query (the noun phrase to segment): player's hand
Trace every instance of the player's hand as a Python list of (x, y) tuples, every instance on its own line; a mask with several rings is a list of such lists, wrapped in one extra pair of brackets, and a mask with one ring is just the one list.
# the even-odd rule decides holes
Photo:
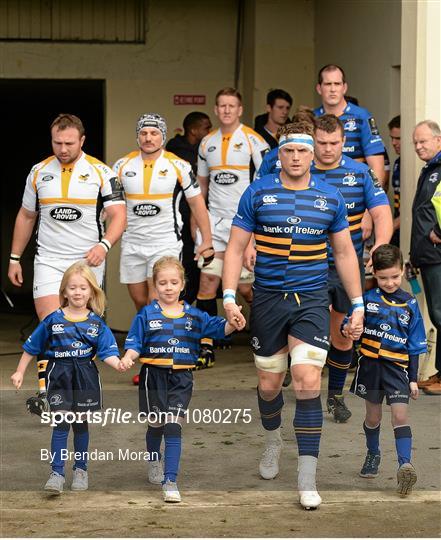
[(350, 338), (356, 341), (360, 337), (363, 331), (364, 325), (364, 310), (354, 310), (352, 314), (349, 318), (349, 324), (348, 333)]
[(249, 244), (245, 250), (244, 252), (243, 261), (243, 266), (248, 270), (253, 273), (256, 260), (257, 253), (255, 248), (253, 244)]
[(416, 400), (417, 399), (419, 395), (419, 391), (418, 387), (417, 382), (411, 382), (409, 383), (410, 391), (410, 397), (414, 400)]
[(236, 330), (240, 331), (244, 328), (246, 324), (246, 320), (242, 313), (242, 306), (239, 306), (235, 303), (231, 302), (224, 305), (224, 308), (228, 323), (233, 326)]
[(23, 379), (23, 373), (16, 371), (11, 377), (12, 384), (14, 385), (17, 390), (19, 390), (22, 385)]
[(440, 244), (441, 242), (441, 238), (432, 230), (431, 229), (429, 236), (430, 241), (434, 244)]
[(15, 262), (11, 263), (10, 261), (8, 271), (8, 277), (12, 284), (18, 287), (21, 287), (23, 283), (22, 268), (20, 263), (19, 262)]
[(86, 259), (87, 264), (94, 267), (99, 266), (105, 259), (107, 254), (107, 250), (103, 244), (98, 243), (87, 252)]
[(199, 268), (204, 268), (210, 264), (214, 260), (215, 251), (211, 243), (202, 242), (198, 247), (195, 254), (194, 260), (199, 262), (199, 259), (203, 259), (202, 264), (198, 264)]
[(361, 224), (362, 236), (362, 240), (365, 241), (371, 236), (373, 229), (373, 222), (372, 218), (369, 213), (370, 212), (365, 212), (362, 219)]
[(351, 337), (349, 331), (350, 327), (349, 322), (342, 327), (341, 332), (344, 337), (349, 338)]

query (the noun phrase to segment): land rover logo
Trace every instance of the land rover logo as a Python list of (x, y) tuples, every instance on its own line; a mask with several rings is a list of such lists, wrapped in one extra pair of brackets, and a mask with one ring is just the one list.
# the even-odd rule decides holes
[(128, 177), (132, 177), (136, 176), (136, 172), (132, 171), (127, 171), (126, 173), (125, 171), (125, 176)]
[(53, 180), (54, 177), (51, 175), (45, 175), (42, 179), (43, 182), (47, 182)]
[(292, 216), (287, 218), (287, 222), (294, 225), (299, 224), (301, 222), (301, 218), (294, 216)]
[(239, 178), (238, 176), (232, 173), (226, 172), (221, 172), (217, 174), (216, 174), (214, 178), (214, 180), (217, 184), (226, 185), (233, 184), (237, 182)]
[(54, 220), (59, 221), (79, 221), (82, 217), (82, 212), (78, 209), (71, 207), (56, 207), (50, 210), (50, 215)]
[(139, 204), (135, 206), (134, 205), (133, 211), (135, 215), (142, 217), (156, 216), (161, 211), (160, 207), (157, 206), (152, 204)]

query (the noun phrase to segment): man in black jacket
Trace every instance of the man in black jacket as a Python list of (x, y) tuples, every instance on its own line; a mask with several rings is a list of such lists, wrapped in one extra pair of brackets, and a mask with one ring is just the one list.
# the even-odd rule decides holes
[[(166, 150), (189, 162), (195, 175), (197, 171), (197, 160), (199, 143), (209, 132), (212, 128), (212, 124), (208, 115), (202, 112), (194, 112), (188, 114), (183, 120), (184, 135), (178, 134), (167, 143)], [(194, 241), (191, 233), (190, 216), (190, 210), (185, 198), (183, 196), (180, 201), (179, 210), (182, 216), (183, 223), (182, 236), (183, 246), (182, 261), (185, 269), (186, 277), (185, 300), (191, 305), (196, 298), (199, 286), (199, 276), (200, 272), (194, 259)]]
[(430, 120), (425, 120), (416, 125), (413, 135), (413, 139), (415, 150), (419, 158), (426, 162), (420, 174), (412, 208), (412, 222), (410, 256), (412, 264), (420, 269), (430, 318), (437, 331), (437, 337), (435, 365), (437, 372), (426, 381), (420, 382), (419, 386), (428, 394), (441, 395), (441, 249), (441, 231), (433, 204), (431, 200), (437, 187), (441, 180), (441, 133), (439, 125), (435, 122)]

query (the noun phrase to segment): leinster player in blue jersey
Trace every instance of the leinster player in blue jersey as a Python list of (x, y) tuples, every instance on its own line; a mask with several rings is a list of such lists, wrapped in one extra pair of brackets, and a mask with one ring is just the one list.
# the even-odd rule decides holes
[[(403, 260), (400, 251), (396, 246), (385, 244), (377, 248), (372, 254), (373, 270), (379, 288), (372, 289), (364, 294), (365, 320), (361, 343), (361, 354), (351, 391), (365, 400), (366, 414), (363, 426), (366, 438), (367, 455), (359, 476), (366, 478), (377, 477), (380, 460), (379, 438), (382, 415), (382, 404), (384, 397), (391, 410), (398, 464), (397, 481), (399, 495), (404, 496), (409, 494), (417, 478), (415, 470), (411, 462), (412, 434), (408, 416), (408, 407), (409, 397), (415, 400), (418, 396), (417, 378), (419, 355), (425, 353), (427, 349), (425, 329), (416, 298), (400, 288), (403, 274)], [(359, 331), (352, 333), (350, 323), (343, 326), (343, 332), (357, 339), (361, 336)]]
[(347, 102), (345, 96), (348, 87), (343, 69), (338, 65), (329, 64), (320, 69), (316, 89), (322, 100), (322, 105), (313, 111), (317, 117), (326, 113), (335, 114), (343, 123), (346, 136), (345, 146), (343, 150), (344, 154), (356, 160), (366, 162), (373, 170), (382, 183), (386, 180), (384, 165), (384, 145), (377, 126), (375, 119), (367, 109)]
[[(148, 464), (148, 478), (151, 483), (162, 484), (164, 501), (172, 503), (182, 501), (176, 484), (181, 452), (181, 424), (192, 396), (193, 380), (192, 372), (198, 361), (200, 337), (206, 336), (221, 340), (236, 329), (241, 330), (245, 326), (243, 317), (235, 316), (230, 324), (223, 318), (211, 315), (178, 300), (185, 286), (184, 268), (176, 257), (162, 257), (153, 265), (153, 282), (159, 299), (141, 309), (134, 318), (125, 343), (126, 353), (122, 361), (133, 361), (140, 357), (142, 365), (139, 384), (139, 403), (141, 413), (147, 414), (148, 426), (146, 437), (147, 450), (152, 459)], [(162, 436), (165, 442), (164, 455), (164, 468), (159, 458)]]
[[(67, 442), (71, 422), (67, 423), (67, 412), (78, 413), (78, 419), (73, 423), (75, 459), (71, 489), (79, 491), (88, 489), (87, 461), (89, 438), (88, 423), (80, 413), (96, 410), (102, 408), (102, 391), (100, 377), (94, 360), (95, 356), (121, 372), (125, 371), (131, 364), (130, 360), (120, 361), (117, 344), (111, 331), (100, 317), (104, 313), (105, 299), (103, 291), (99, 288), (94, 273), (86, 262), (77, 262), (67, 269), (61, 281), (59, 297), (61, 307), (43, 319), (23, 346), (24, 351), (16, 371), (11, 377), (12, 382), (17, 389), (21, 387), (26, 369), (32, 359), (43, 352), (48, 360), (46, 375), (47, 396), (51, 412), (56, 412), (58, 421), (52, 432), (51, 451), (51, 460), (52, 472), (44, 488), (47, 491), (58, 494), (62, 492), (65, 481), (65, 457), (67, 453)], [(66, 413), (66, 419), (62, 419), (62, 413)]]
[[(374, 248), (388, 242), (392, 234), (392, 216), (388, 198), (373, 173), (366, 164), (360, 163), (342, 154), (345, 141), (343, 125), (335, 115), (326, 114), (316, 119), (314, 131), (315, 147), (314, 165), (310, 168), (312, 176), (338, 189), (344, 198), (352, 241), (359, 261), (360, 271), (363, 275), (363, 258), (362, 219), (367, 209), (373, 221), (376, 241)], [(328, 287), (331, 310), (331, 345), (328, 355), (327, 362), (329, 373), (327, 406), (328, 412), (332, 413), (336, 422), (346, 422), (351, 414), (344, 401), (343, 392), (346, 376), (352, 357), (352, 340), (343, 337), (340, 331), (343, 320), (351, 305), (337, 272), (331, 247), (329, 247), (328, 255), (329, 265)]]
[(298, 122), (283, 129), (279, 141), (280, 174), (272, 174), (255, 181), (243, 194), (235, 217), (225, 258), (224, 285), (224, 304), (229, 322), (242, 317), (239, 307), (235, 304), (235, 294), (244, 252), (253, 233), (255, 237), (257, 254), (255, 269), (254, 295), (251, 314), (251, 339), (258, 376), (258, 403), (266, 439), (266, 447), (258, 470), (264, 479), (273, 479), (279, 472), (278, 464), (282, 443), (280, 429), (283, 400), (281, 389), (290, 353), (293, 386), (297, 399), (293, 423), (299, 451), (298, 484), (300, 503), (305, 509), (317, 508), (322, 503), (316, 487), (316, 469), (323, 418), (320, 396), (321, 373), (329, 346), (329, 306), (327, 285), (328, 273), (327, 240), (333, 245), (335, 263), (348, 294), (354, 305), (352, 320), (354, 327), (362, 327), (363, 309), (358, 261), (350, 237), (343, 197), (335, 188), (311, 177), (310, 168), (313, 156), (313, 129), (310, 123)]

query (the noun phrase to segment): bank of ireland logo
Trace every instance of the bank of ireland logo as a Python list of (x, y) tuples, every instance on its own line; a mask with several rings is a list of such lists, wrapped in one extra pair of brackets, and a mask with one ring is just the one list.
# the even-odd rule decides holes
[(389, 331), (391, 328), (391, 326), (385, 323), (382, 323), (380, 326), (381, 330), (385, 331)]
[(292, 216), (287, 218), (287, 222), (292, 225), (296, 225), (300, 223), (301, 223), (301, 218), (300, 218), (296, 216)]
[(83, 343), (80, 341), (76, 341), (72, 342), (71, 346), (76, 349), (78, 349), (82, 347)]
[(179, 344), (179, 339), (175, 338), (170, 338), (168, 341), (169, 344), (171, 345), (175, 345)]

